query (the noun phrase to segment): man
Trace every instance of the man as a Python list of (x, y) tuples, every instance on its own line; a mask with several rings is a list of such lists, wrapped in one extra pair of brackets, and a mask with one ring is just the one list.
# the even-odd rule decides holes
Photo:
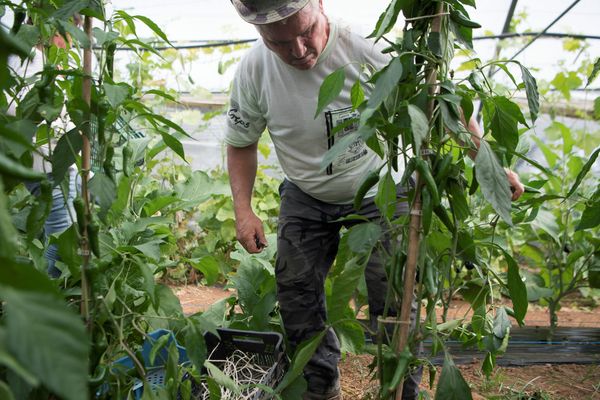
[[(361, 65), (384, 66), (390, 61), (373, 43), (329, 21), (323, 10), (322, 0), (231, 0), (243, 20), (255, 25), (262, 39), (249, 52), (238, 66), (232, 89), (226, 139), (229, 171), (236, 218), (237, 239), (249, 253), (258, 253), (267, 245), (261, 221), (252, 210), (251, 199), (257, 164), (257, 141), (266, 127), (269, 131), (280, 163), (286, 178), (280, 187), (281, 207), (278, 225), (276, 277), (280, 310), (290, 345), (296, 346), (324, 329), (326, 324), (324, 281), (336, 255), (339, 241), (340, 219), (350, 214), (360, 214), (373, 221), (381, 219), (373, 200), (376, 188), (368, 192), (360, 210), (353, 210), (352, 201), (362, 177), (380, 166), (383, 161), (360, 140), (353, 143), (325, 171), (321, 171), (321, 161), (332, 143), (330, 134), (335, 127), (359, 115), (351, 108), (350, 97), (351, 85), (361, 76)], [(340, 358), (339, 341), (330, 329), (303, 372), (308, 385), (304, 399), (341, 399), (337, 364)], [(369, 311), (372, 318), (382, 313), (387, 289), (386, 276), (376, 253), (368, 263), (365, 274), (369, 297)], [(325, 77), (340, 67), (345, 67), (346, 79), (341, 95), (329, 105), (329, 110), (314, 118), (319, 88)], [(405, 383), (404, 399), (417, 398), (419, 375)], [(337, 134), (337, 138), (356, 129), (356, 125), (348, 125)], [(399, 211), (407, 213), (405, 202)]]

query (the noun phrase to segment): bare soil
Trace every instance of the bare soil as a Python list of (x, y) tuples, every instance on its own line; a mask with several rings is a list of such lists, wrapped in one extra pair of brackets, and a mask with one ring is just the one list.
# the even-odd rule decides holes
[[(474, 399), (559, 400), (575, 400), (600, 399), (600, 365), (551, 364), (522, 367), (497, 367), (489, 379), (482, 374), (479, 360), (459, 367), (464, 377), (471, 387)], [(348, 355), (340, 364), (342, 389), (345, 399), (362, 400), (377, 399), (377, 382), (372, 380), (369, 366), (373, 357), (366, 355)], [(184, 312), (188, 314), (204, 310), (217, 301), (233, 294), (231, 290), (218, 287), (186, 286), (173, 288), (180, 299)], [(600, 328), (600, 311), (590, 306), (583, 306), (575, 298), (558, 312), (559, 326)], [(547, 326), (549, 320), (547, 308), (531, 304), (525, 320), (527, 326)], [(468, 303), (458, 300), (453, 302), (448, 314), (449, 319), (468, 317), (470, 313)], [(428, 374), (426, 370), (421, 388), (433, 397), (435, 390), (435, 381), (432, 389), (429, 385)], [(438, 367), (436, 377), (440, 375)]]

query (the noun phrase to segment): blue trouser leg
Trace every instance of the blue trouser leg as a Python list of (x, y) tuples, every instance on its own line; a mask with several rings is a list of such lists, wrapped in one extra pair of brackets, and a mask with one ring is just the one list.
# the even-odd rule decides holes
[[(50, 212), (44, 224), (44, 239), (48, 241), (50, 235), (62, 232), (72, 225), (72, 221), (71, 216), (74, 215), (72, 202), (76, 194), (76, 178), (77, 172), (74, 168), (70, 168), (68, 172), (68, 184), (67, 197), (65, 200), (61, 186), (54, 187), (52, 193), (52, 204)], [(61, 271), (54, 264), (60, 259), (57, 246), (54, 244), (49, 244), (45, 251), (45, 257), (48, 263), (47, 270), (48, 275), (53, 278), (57, 278), (61, 275)], [(35, 183), (26, 185), (30, 192), (35, 195), (39, 195), (39, 183)], [(51, 174), (48, 174), (50, 180), (52, 180)]]

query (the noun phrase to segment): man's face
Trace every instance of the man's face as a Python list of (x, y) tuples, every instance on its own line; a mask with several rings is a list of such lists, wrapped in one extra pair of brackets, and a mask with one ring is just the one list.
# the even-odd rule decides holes
[(300, 70), (308, 70), (315, 65), (327, 42), (329, 33), (329, 27), (327, 19), (323, 13), (321, 0), (318, 6), (311, 1), (308, 5), (298, 12), (285, 20), (269, 24), (256, 26), (267, 47), (274, 52), (286, 63)]

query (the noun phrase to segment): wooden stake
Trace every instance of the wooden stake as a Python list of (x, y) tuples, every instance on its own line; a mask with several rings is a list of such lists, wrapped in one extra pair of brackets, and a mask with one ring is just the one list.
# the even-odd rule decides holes
[[(82, 186), (82, 196), (85, 206), (85, 212), (83, 226), (87, 227), (89, 223), (90, 211), (90, 199), (88, 185), (89, 174), (91, 167), (91, 158), (90, 131), (91, 115), (88, 114), (87, 122), (82, 128), (82, 168), (81, 172)], [(90, 254), (89, 238), (86, 229), (82, 232), (81, 249), (82, 261), (81, 278), (82, 291), (81, 314), (89, 330), (91, 325), (90, 320), (89, 304), (90, 296), (90, 286), (87, 277), (87, 272), (89, 264)], [(90, 46), (85, 47), (83, 56), (84, 74), (82, 85), (82, 98), (89, 108), (91, 106), (92, 66), (92, 51), (91, 47), (92, 39), (92, 17), (86, 16), (84, 22), (84, 31), (89, 40)]]
[[(417, 263), (419, 255), (420, 242), (421, 238), (421, 221), (422, 205), (421, 194), (423, 183), (420, 175), (416, 173), (416, 181), (415, 196), (410, 213), (408, 254), (403, 278), (404, 280), (403, 293), (399, 318), (400, 324), (396, 349), (397, 355), (407, 347), (409, 337), (411, 308), (414, 295)], [(437, 89), (436, 83), (437, 79), (437, 66), (435, 65), (428, 70), (426, 81), (429, 86), (429, 100), (427, 110), (427, 116), (430, 123), (433, 115), (434, 105), (433, 97), (436, 93)], [(440, 32), (444, 8), (444, 3), (440, 2), (431, 26), (431, 32)], [(401, 400), (403, 391), (403, 379), (398, 386), (395, 393), (395, 400)], [(428, 142), (422, 143), (422, 149), (427, 149)]]

